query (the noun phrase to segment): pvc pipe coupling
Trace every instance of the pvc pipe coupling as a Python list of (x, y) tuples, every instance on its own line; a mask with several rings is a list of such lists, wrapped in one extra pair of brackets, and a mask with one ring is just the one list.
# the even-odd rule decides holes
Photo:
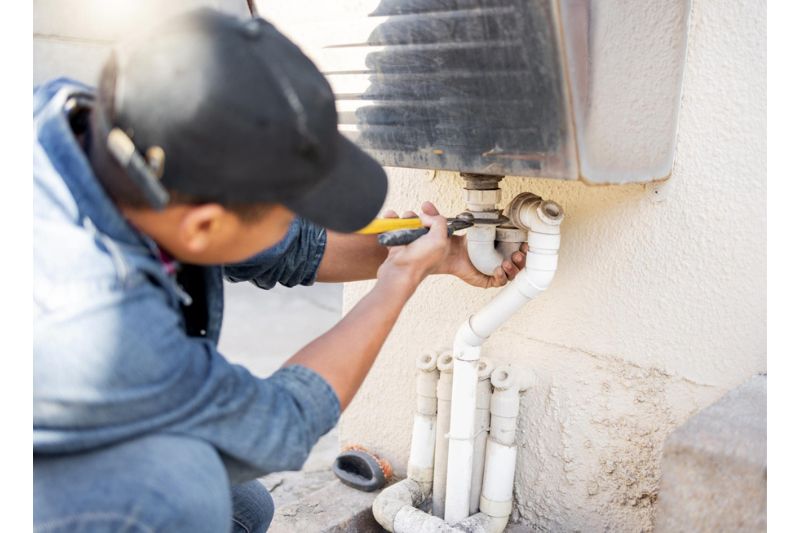
[(500, 216), (500, 210), (496, 207), (502, 197), (502, 192), (499, 188), (499, 182), (504, 178), (501, 176), (493, 176), (477, 174), (462, 173), (461, 176), (465, 179), (464, 199), (468, 209), (478, 219), (497, 220)]

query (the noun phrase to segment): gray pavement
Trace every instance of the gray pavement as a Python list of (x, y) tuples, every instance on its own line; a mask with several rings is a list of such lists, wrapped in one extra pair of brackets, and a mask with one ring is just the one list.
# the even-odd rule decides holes
[[(341, 318), (342, 298), (342, 286), (338, 284), (317, 284), (313, 286), (288, 288), (279, 285), (267, 292), (248, 283), (225, 283), (225, 310), (219, 349), (230, 361), (243, 365), (259, 377), (267, 377), (276, 370), (291, 356), (306, 344), (331, 328)], [(318, 441), (303, 468), (304, 472), (322, 472), (328, 470), (339, 451), (338, 432), (336, 427)], [(298, 474), (272, 474), (263, 480), (271, 488), (278, 504), (283, 503), (281, 492), (289, 489), (290, 483), (278, 481), (296, 479)]]
[(662, 457), (662, 476), (658, 495), (655, 532), (692, 531), (758, 532), (767, 530), (767, 378), (765, 374), (757, 374), (726, 394), (716, 402), (691, 417), (674, 431), (665, 442)]

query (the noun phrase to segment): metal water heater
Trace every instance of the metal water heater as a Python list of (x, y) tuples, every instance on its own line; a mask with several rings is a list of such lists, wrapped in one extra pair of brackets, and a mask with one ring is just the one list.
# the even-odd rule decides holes
[(297, 42), (326, 75), (336, 95), (341, 131), (387, 166), (453, 170), (483, 174), (541, 177), (601, 183), (643, 182), (667, 178), (671, 171), (686, 50), (689, 0), (343, 0), (306, 0), (303, 10), (272, 0), (256, 2), (259, 12)]

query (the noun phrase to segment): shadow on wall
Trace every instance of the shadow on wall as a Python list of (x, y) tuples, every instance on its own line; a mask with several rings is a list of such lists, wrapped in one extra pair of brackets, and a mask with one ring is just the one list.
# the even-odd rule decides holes
[[(554, 33), (554, 16), (550, 2), (524, 0), (383, 0), (369, 16), (386, 18), (373, 29), (365, 44), (341, 45), (375, 47), (365, 58), (369, 87), (361, 94), (337, 94), (340, 106), (355, 110), (339, 113), (344, 132), (384, 164), (390, 166), (447, 169), (503, 175), (532, 175), (553, 164), (563, 165), (564, 138), (569, 134), (559, 52)], [(326, 72), (327, 76), (350, 75), (354, 72)]]

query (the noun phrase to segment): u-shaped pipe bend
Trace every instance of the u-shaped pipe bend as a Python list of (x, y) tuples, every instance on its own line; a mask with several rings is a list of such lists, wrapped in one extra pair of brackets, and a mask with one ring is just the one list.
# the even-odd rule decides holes
[(491, 276), (497, 267), (501, 265), (503, 258), (502, 253), (495, 248), (496, 232), (496, 225), (490, 224), (477, 224), (467, 229), (466, 235), (467, 239), (467, 249), (469, 258), (474, 267), (483, 274)]

